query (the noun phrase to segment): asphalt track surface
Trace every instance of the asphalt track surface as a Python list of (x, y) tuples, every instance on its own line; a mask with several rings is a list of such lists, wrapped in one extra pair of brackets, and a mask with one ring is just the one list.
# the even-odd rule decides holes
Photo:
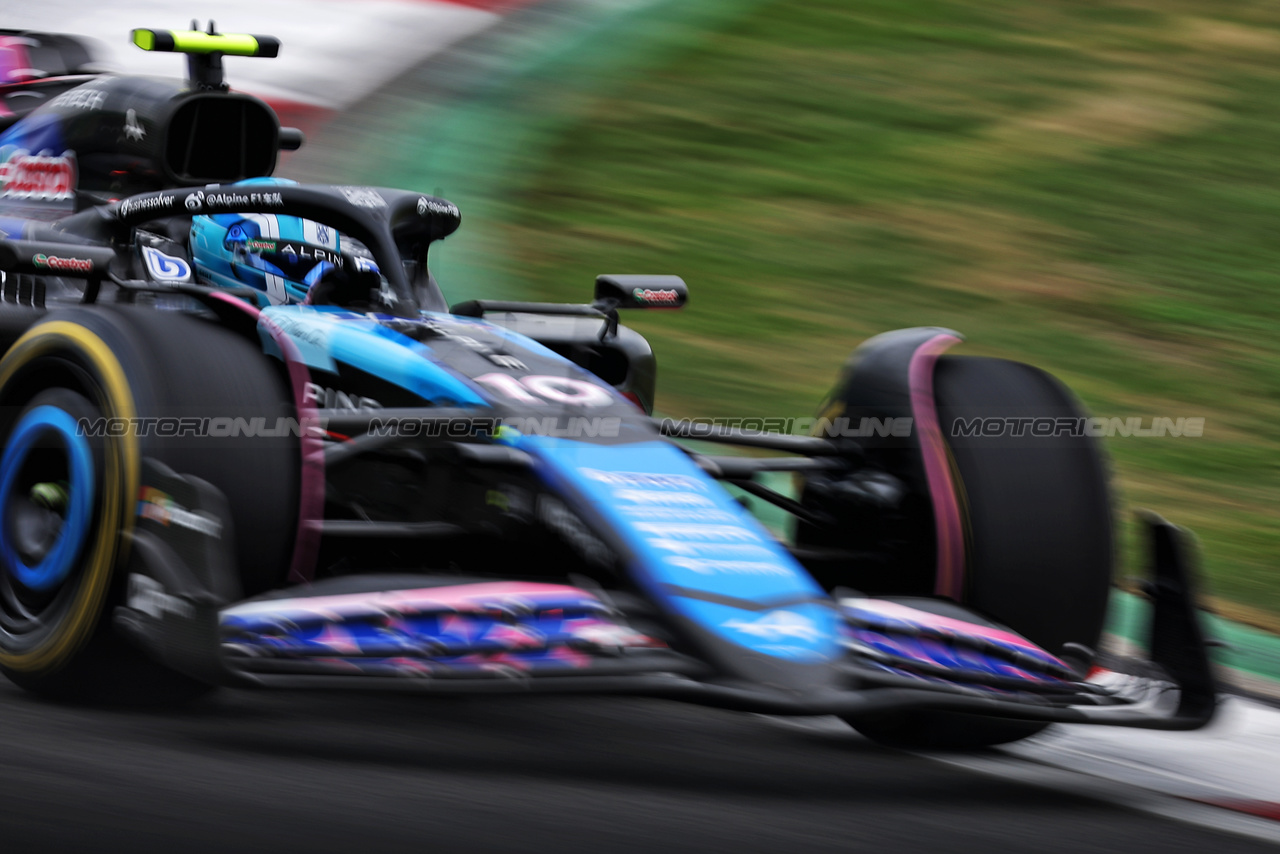
[(4, 851), (461, 851), (657, 851), (792, 852), (799, 851), (1090, 852), (1275, 850), (1253, 841), (1132, 812), (1090, 799), (983, 775), (878, 747), (851, 733), (803, 731), (764, 718), (663, 702), (622, 698), (440, 698), (264, 693), (225, 691), (189, 710), (161, 712), (89, 709), (54, 705), (32, 698), (0, 678), (0, 838)]

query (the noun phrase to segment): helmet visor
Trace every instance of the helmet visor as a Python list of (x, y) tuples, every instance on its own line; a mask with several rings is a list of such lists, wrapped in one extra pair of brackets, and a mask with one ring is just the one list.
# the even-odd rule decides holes
[(267, 273), (278, 275), (295, 282), (310, 284), (313, 271), (322, 264), (328, 264), (327, 269), (344, 267), (344, 259), (340, 252), (324, 247), (293, 240), (248, 236), (241, 231), (238, 235), (229, 232), (225, 245), (232, 253), (236, 261)]

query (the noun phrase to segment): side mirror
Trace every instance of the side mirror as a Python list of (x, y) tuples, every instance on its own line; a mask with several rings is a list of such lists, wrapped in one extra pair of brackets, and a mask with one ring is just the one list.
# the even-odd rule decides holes
[(281, 127), (278, 134), (278, 146), (281, 151), (297, 151), (302, 147), (305, 141), (305, 135), (300, 129), (291, 127)]
[(686, 304), (688, 296), (687, 284), (679, 277), (671, 275), (634, 275), (604, 274), (596, 277), (594, 302), (598, 305), (607, 304), (610, 308), (625, 309), (678, 309)]

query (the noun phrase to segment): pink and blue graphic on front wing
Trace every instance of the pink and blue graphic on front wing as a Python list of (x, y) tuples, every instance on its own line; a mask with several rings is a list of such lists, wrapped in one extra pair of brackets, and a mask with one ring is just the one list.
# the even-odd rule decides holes
[(1066, 690), (1079, 679), (1067, 664), (1023, 638), (1003, 630), (921, 611), (898, 603), (869, 599), (847, 599), (840, 602), (840, 609), (846, 621), (843, 632), (847, 645), (857, 654), (892, 672), (931, 679), (941, 677), (951, 681), (979, 685), (1024, 686), (1029, 690)]
[(557, 585), (493, 582), (420, 589), (252, 602), (223, 611), (221, 622), (223, 650), (233, 656), (252, 659), (285, 659), (306, 664), (293, 670), (381, 675), (442, 675), (449, 672), (588, 668), (598, 655), (629, 649), (659, 648), (663, 644), (622, 624), (613, 610), (594, 595), (577, 588)]
[(490, 676), (495, 677), (550, 675), (575, 671), (584, 672), (603, 659), (599, 656), (564, 646), (517, 653), (477, 654), (440, 659), (427, 659), (410, 656), (384, 657), (333, 656), (264, 660), (267, 664), (276, 663), (284, 666), (273, 668), (261, 666), (264, 662), (258, 661), (257, 670), (283, 672), (299, 675), (356, 676), (409, 678)]

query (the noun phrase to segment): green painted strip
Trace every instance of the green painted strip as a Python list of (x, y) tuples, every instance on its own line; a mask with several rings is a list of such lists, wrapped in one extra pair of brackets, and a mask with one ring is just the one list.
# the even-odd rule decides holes
[[(1223, 642), (1228, 646), (1213, 650), (1213, 658), (1216, 663), (1266, 679), (1280, 681), (1280, 637), (1258, 629), (1240, 624), (1206, 613), (1207, 630), (1210, 637)], [(1117, 590), (1112, 594), (1106, 630), (1141, 646), (1145, 646), (1150, 618), (1151, 604), (1140, 597)]]

